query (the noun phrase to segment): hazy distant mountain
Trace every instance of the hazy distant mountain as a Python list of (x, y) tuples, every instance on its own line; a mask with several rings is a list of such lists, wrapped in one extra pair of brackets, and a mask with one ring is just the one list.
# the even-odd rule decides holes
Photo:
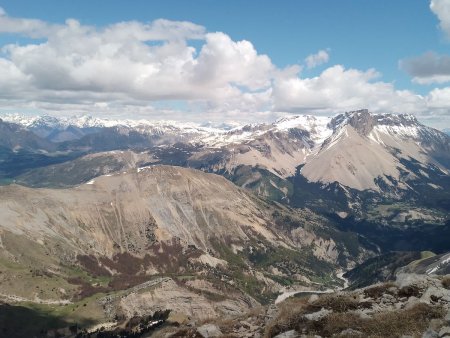
[(6, 122), (0, 119), (0, 184), (4, 182), (9, 182), (15, 177), (25, 172), (37, 167), (41, 167), (56, 163), (73, 159), (76, 154), (61, 153), (56, 152), (57, 145), (47, 140), (40, 137), (18, 124)]
[[(18, 124), (40, 136), (54, 142), (72, 141), (81, 139), (85, 136), (91, 134), (100, 133), (104, 130), (113, 130), (122, 135), (127, 135), (131, 132), (152, 139), (156, 139), (160, 137), (166, 137), (165, 143), (168, 143), (182, 140), (186, 141), (190, 141), (216, 133), (228, 130), (232, 127), (227, 124), (221, 124), (219, 128), (214, 127), (214, 124), (209, 123), (202, 126), (194, 123), (181, 123), (173, 121), (162, 121), (107, 119), (96, 118), (88, 115), (69, 117), (37, 116), (30, 117), (18, 114), (5, 114), (2, 118), (6, 121)], [(119, 146), (114, 144), (109, 146), (111, 148)]]
[(43, 151), (45, 152), (55, 150), (56, 148), (55, 144), (43, 139), (21, 125), (4, 121), (0, 118), (0, 147), (11, 150), (16, 151), (20, 150), (39, 151)]

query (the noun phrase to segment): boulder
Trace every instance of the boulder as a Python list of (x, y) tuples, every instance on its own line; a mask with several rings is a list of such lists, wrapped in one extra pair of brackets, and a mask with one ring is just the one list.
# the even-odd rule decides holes
[(205, 338), (217, 337), (221, 337), (223, 335), (219, 328), (216, 325), (212, 324), (205, 324), (197, 328), (197, 331)]
[(297, 331), (293, 330), (291, 330), (279, 334), (272, 338), (296, 338), (300, 337), (300, 336)]

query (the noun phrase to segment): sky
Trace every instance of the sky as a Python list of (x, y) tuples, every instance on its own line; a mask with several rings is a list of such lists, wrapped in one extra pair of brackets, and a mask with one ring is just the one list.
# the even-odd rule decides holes
[(374, 112), (413, 113), (424, 123), (440, 129), (450, 128), (450, 0), (343, 0), (215, 1), (211, 0), (119, 1), (84, 0), (72, 1), (48, 1), (0, 0), (0, 112), (60, 115), (89, 114), (102, 117), (141, 118), (188, 121), (247, 122), (269, 121), (288, 114), (332, 115), (342, 112), (366, 108)]

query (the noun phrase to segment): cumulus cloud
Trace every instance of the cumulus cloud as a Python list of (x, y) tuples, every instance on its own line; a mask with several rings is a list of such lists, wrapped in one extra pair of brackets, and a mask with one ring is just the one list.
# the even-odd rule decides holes
[[(424, 84), (443, 83), (450, 82), (450, 55), (440, 55), (431, 51), (419, 56), (399, 61), (399, 67), (410, 75), (414, 83)], [(450, 0), (430, 0), (430, 9), (438, 18), (440, 23), (440, 27), (449, 38), (450, 36)]]
[(447, 111), (449, 107), (450, 97), (450, 87), (445, 87), (447, 88), (436, 88), (431, 91), (427, 97), (428, 105), (430, 108), (435, 109), (441, 110), (443, 109)]
[[(0, 80), (1, 98), (21, 98), (25, 92), (30, 100), (44, 98), (52, 102), (65, 100), (69, 103), (108, 101), (130, 99), (150, 102), (160, 100), (197, 100), (201, 103), (208, 100), (211, 106), (227, 101), (239, 102), (242, 106), (260, 105), (263, 97), (267, 97), (267, 90), (271, 83), (271, 73), (275, 68), (268, 56), (259, 54), (249, 41), (233, 41), (224, 33), (207, 33), (203, 27), (189, 22), (182, 22), (160, 19), (147, 24), (136, 22), (123, 22), (101, 29), (83, 25), (70, 18), (63, 26), (52, 25), (36, 20), (0, 17), (0, 31), (25, 35), (31, 37), (45, 37), (45, 42), (25, 45), (12, 44), (3, 46), (2, 51), (5, 57), (0, 59), (0, 71), (3, 76)], [(199, 39), (205, 42), (199, 52), (188, 44), (191, 39)]]
[(354, 69), (345, 69), (341, 64), (327, 68), (319, 76), (311, 78), (303, 78), (296, 76), (281, 78), (276, 81), (274, 87), (274, 98), (275, 110), (302, 111), (344, 111), (358, 109), (358, 107), (368, 107), (373, 111), (415, 112), (423, 108), (423, 98), (409, 91), (396, 90), (392, 84), (378, 81), (380, 74), (373, 69), (362, 71)]
[(245, 40), (237, 42), (232, 41), (229, 36), (223, 33), (211, 33), (206, 35), (206, 43), (202, 48), (195, 67), (195, 81), (202, 83), (213, 83), (217, 86), (223, 86), (229, 83), (234, 83), (240, 86), (245, 86), (251, 89), (256, 90), (266, 87), (270, 84), (271, 74), (274, 68), (269, 57), (265, 55), (258, 55), (256, 50), (250, 42)]
[(40, 20), (34, 19), (17, 18), (9, 17), (3, 8), (0, 7), (0, 33), (13, 33), (20, 34), (31, 37), (36, 38), (44, 37), (48, 35), (53, 31), (60, 27), (59, 25), (52, 25)]
[[(274, 117), (281, 111), (289, 112), (330, 113), (365, 108), (376, 111), (429, 113), (432, 108), (440, 114), (447, 114), (450, 106), (446, 91), (434, 91), (423, 97), (410, 91), (398, 90), (390, 83), (383, 82), (379, 73), (373, 69), (363, 71), (335, 65), (324, 70), (319, 76), (310, 78), (300, 76), (301, 65), (295, 65), (281, 69), (275, 66), (267, 55), (260, 54), (249, 40), (235, 41), (223, 32), (207, 32), (205, 28), (190, 22), (158, 20), (148, 23), (134, 21), (122, 22), (104, 27), (84, 25), (71, 18), (63, 24), (57, 25), (35, 19), (13, 18), (0, 11), (0, 33), (15, 34), (28, 37), (25, 43), (9, 44), (0, 47), (0, 110), (21, 108), (31, 110), (70, 113), (85, 113), (162, 118), (178, 118), (183, 116), (189, 120), (255, 120)], [(305, 62), (309, 68), (329, 61), (328, 52), (324, 50), (308, 57)], [(200, 47), (194, 47), (192, 42), (193, 38), (200, 41)], [(441, 69), (446, 60), (440, 60), (438, 64)]]
[(316, 54), (312, 54), (306, 57), (305, 60), (307, 67), (310, 68), (310, 69), (326, 63), (329, 61), (329, 54), (327, 50), (319, 50)]
[(413, 77), (413, 82), (421, 84), (444, 83), (450, 81), (450, 55), (439, 55), (433, 52), (429, 52), (420, 56), (400, 61), (400, 68), (408, 73), (409, 75)]
[(435, 15), (437, 16), (440, 22), (440, 26), (441, 28), (448, 37), (450, 37), (450, 1), (448, 0), (431, 0), (430, 4), (430, 8)]

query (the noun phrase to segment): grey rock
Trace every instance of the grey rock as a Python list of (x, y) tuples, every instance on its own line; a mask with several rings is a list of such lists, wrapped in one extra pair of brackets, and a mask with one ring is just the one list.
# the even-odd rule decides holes
[(430, 286), (424, 293), (421, 298), (423, 300), (430, 303), (432, 302), (441, 301), (448, 303), (450, 302), (450, 290), (445, 289), (441, 287)]
[(310, 296), (308, 302), (308, 303), (312, 303), (318, 300), (319, 298), (320, 297), (316, 294), (314, 294)]
[(422, 338), (439, 338), (439, 334), (435, 331), (431, 329), (428, 329), (423, 333)]
[(312, 313), (306, 314), (305, 317), (306, 318), (311, 321), (316, 321), (321, 319), (331, 313), (332, 311), (325, 309), (320, 309), (322, 310)]
[(450, 337), (450, 328), (449, 326), (445, 326), (444, 328), (443, 326), (439, 332), (439, 337)]
[(394, 298), (393, 296), (388, 294), (384, 294), (381, 299), (381, 302), (384, 303), (391, 303), (391, 304), (396, 302), (395, 296)]
[(398, 290), (396, 287), (391, 287), (387, 289), (389, 290), (388, 291), (392, 294), (396, 294)]
[(413, 296), (409, 298), (408, 301), (405, 306), (405, 309), (408, 310), (414, 307), (418, 304), (422, 302), (424, 302), (417, 298)]
[(291, 330), (279, 334), (274, 337), (275, 338), (296, 338), (300, 337), (300, 336), (297, 331), (293, 330)]
[(212, 324), (205, 324), (196, 329), (202, 336), (206, 338), (215, 337), (219, 337), (223, 335), (219, 328), (216, 325)]
[(450, 309), (449, 309), (444, 319), (446, 322), (450, 324)]
[(425, 275), (414, 274), (406, 273), (400, 273), (396, 275), (396, 280), (395, 282), (398, 287), (401, 288), (406, 286), (415, 285), (422, 288), (431, 285), (435, 284), (435, 282), (432, 277)]
[(371, 309), (358, 309), (360, 310), (355, 310), (354, 313), (358, 315), (361, 318), (365, 319), (370, 318), (374, 311)]
[(260, 328), (259, 327), (259, 326), (252, 324), (247, 321), (243, 320), (245, 321), (240, 321), (240, 324), (246, 328), (246, 329), (250, 331), (254, 331)]
[(343, 331), (339, 334), (339, 336), (346, 337), (358, 337), (363, 335), (363, 333), (359, 331), (350, 328)]
[(435, 318), (431, 320), (430, 320), (429, 324), (428, 329), (435, 330), (433, 331), (439, 332), (440, 328), (441, 328), (446, 325), (444, 320), (441, 318)]

